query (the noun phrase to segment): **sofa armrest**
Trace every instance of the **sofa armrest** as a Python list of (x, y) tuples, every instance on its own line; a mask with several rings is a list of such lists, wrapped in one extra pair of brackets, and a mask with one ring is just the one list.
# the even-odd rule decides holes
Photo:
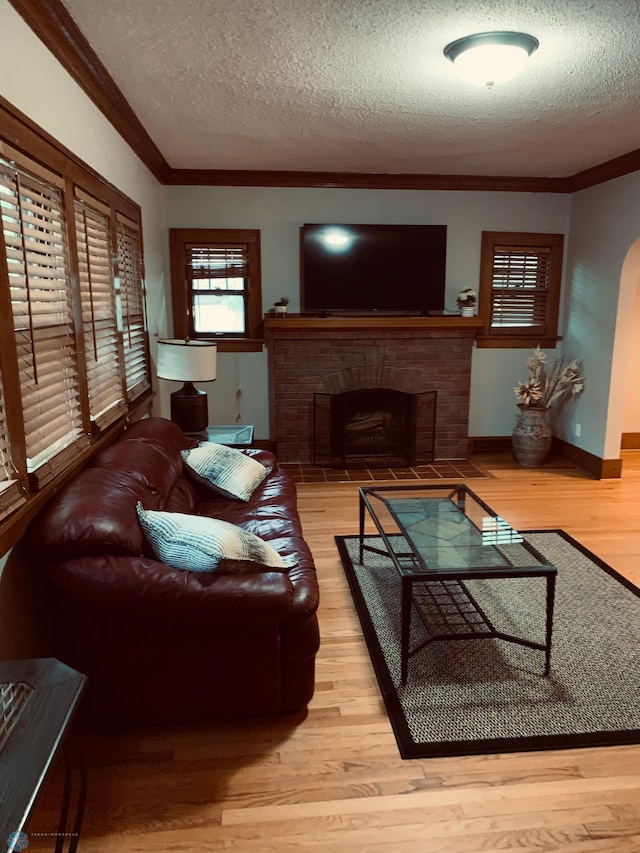
[(305, 618), (315, 613), (319, 604), (319, 587), (317, 574), (313, 557), (306, 541), (302, 536), (286, 536), (269, 539), (269, 544), (283, 557), (294, 556), (298, 564), (288, 570), (288, 578), (293, 588), (292, 619)]
[(144, 557), (97, 556), (52, 563), (49, 574), (56, 587), (79, 606), (103, 609), (129, 617), (133, 615), (143, 621), (169, 620), (174, 624), (203, 618), (218, 626), (224, 625), (236, 628), (240, 625), (252, 626), (285, 620), (291, 616), (294, 596), (293, 586), (287, 574), (275, 571), (269, 571), (244, 574), (200, 573), (172, 569), (164, 564)]

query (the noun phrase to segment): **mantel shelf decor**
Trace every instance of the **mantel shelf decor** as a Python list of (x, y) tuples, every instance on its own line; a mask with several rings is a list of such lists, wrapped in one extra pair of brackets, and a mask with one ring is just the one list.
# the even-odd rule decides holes
[(289, 297), (280, 297), (280, 299), (275, 302), (273, 308), (275, 316), (286, 316), (288, 311)]
[(463, 317), (471, 317), (475, 315), (477, 296), (476, 292), (472, 288), (468, 288), (459, 292), (457, 299), (457, 305)]
[(545, 461), (551, 446), (552, 438), (552, 431), (548, 421), (548, 415), (553, 405), (565, 400), (570, 396), (577, 396), (584, 390), (583, 363), (575, 358), (565, 365), (564, 357), (555, 359), (549, 372), (545, 369), (546, 356), (538, 346), (533, 350), (533, 354), (527, 361), (529, 377), (526, 381), (518, 383), (514, 390), (518, 403), (519, 414), (512, 436), (512, 445), (515, 457), (522, 467), (537, 467)]

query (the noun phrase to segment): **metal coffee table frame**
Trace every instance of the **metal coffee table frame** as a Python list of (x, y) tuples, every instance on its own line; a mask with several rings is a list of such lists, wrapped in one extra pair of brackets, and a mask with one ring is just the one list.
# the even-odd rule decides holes
[[(500, 639), (545, 652), (545, 676), (550, 672), (555, 585), (557, 569), (515, 531), (465, 484), (439, 484), (434, 485), (363, 487), (359, 488), (359, 516), (360, 564), (365, 550), (390, 557), (401, 579), (401, 684), (407, 684), (409, 658), (436, 640), (456, 640), (488, 638)], [(540, 577), (546, 579), (546, 629), (545, 644), (498, 631), (465, 584), (466, 579)], [(484, 565), (446, 566), (430, 563), (396, 511), (404, 505), (400, 502), (411, 500), (417, 506), (433, 499), (452, 503), (443, 507), (454, 514), (454, 520), (462, 523), (476, 553), (480, 545)], [(423, 584), (444, 626), (461, 620), (467, 624), (468, 630), (433, 633), (423, 617), (422, 621), (430, 636), (414, 648), (410, 648), (414, 585)], [(514, 565), (497, 545), (514, 544), (524, 549), (527, 565)], [(384, 544), (384, 550), (365, 543), (366, 512), (370, 516)], [(467, 515), (467, 497), (484, 513), (480, 526)], [(396, 527), (393, 531), (384, 528), (383, 510)], [(403, 538), (406, 548), (393, 548), (392, 539)], [(475, 622), (468, 619), (467, 614), (472, 614)], [(441, 493), (441, 498), (435, 498), (436, 491)]]

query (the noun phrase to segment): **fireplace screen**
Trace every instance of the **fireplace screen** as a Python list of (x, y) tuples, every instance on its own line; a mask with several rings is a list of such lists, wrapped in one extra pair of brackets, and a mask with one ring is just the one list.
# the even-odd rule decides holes
[(313, 438), (314, 464), (335, 467), (411, 466), (420, 462), (433, 462), (436, 403), (436, 391), (414, 394), (386, 388), (369, 388), (334, 394), (314, 393), (314, 434)]

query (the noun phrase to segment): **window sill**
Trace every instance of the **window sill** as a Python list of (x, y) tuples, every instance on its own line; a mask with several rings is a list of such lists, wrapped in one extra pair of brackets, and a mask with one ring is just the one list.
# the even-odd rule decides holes
[(534, 348), (540, 344), (540, 348), (554, 349), (561, 338), (557, 336), (542, 337), (538, 336), (506, 336), (488, 336), (480, 335), (476, 338), (477, 348), (520, 348), (525, 349)]
[(264, 339), (240, 339), (214, 338), (209, 339), (217, 344), (217, 352), (262, 352), (264, 343)]
[(107, 430), (103, 436), (93, 442), (77, 460), (60, 476), (37, 492), (31, 493), (25, 502), (13, 513), (1, 522), (0, 529), (0, 556), (6, 554), (19, 540), (25, 532), (30, 522), (52, 496), (70, 480), (78, 471), (82, 469), (97, 452), (114, 441), (122, 434), (126, 421), (132, 422), (150, 413), (153, 393), (149, 392), (135, 402), (128, 414)]

